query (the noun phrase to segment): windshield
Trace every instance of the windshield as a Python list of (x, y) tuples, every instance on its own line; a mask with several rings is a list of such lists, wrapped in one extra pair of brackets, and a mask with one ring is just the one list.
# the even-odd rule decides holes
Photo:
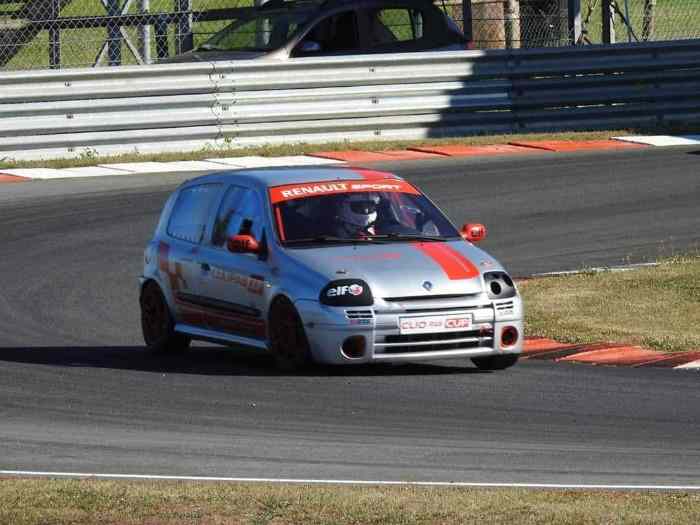
[(313, 12), (299, 11), (267, 12), (263, 11), (255, 14), (251, 17), (235, 21), (209, 38), (198, 50), (211, 51), (271, 51), (284, 46), (295, 32), (301, 28)]
[(370, 182), (335, 181), (295, 185), (271, 188), (270, 195), (275, 212), (280, 240), (286, 244), (361, 242), (391, 242), (417, 240), (438, 241), (459, 238), (459, 234), (446, 217), (421, 193), (406, 182), (397, 180)]

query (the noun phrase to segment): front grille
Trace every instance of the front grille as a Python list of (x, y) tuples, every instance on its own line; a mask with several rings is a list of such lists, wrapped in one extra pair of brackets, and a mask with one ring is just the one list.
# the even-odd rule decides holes
[(481, 330), (476, 330), (453, 332), (442, 332), (417, 334), (389, 335), (385, 336), (385, 343), (407, 343), (433, 341), (449, 341), (455, 339), (486, 337), (493, 337), (493, 329), (483, 331)]
[(413, 345), (409, 344), (384, 348), (382, 353), (387, 354), (394, 354), (426, 352), (452, 350), (459, 350), (478, 347), (483, 344), (477, 339), (468, 341), (448, 343), (437, 343), (426, 345)]
[(391, 354), (444, 351), (449, 350), (460, 350), (484, 346), (493, 347), (493, 328), (490, 324), (475, 330), (452, 332), (442, 332), (419, 334), (394, 334), (385, 336), (384, 341), (375, 343), (375, 347), (378, 353)]

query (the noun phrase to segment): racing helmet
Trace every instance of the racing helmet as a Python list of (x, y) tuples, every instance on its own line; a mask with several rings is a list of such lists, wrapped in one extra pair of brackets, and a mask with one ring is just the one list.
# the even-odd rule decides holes
[(371, 226), (377, 220), (377, 209), (381, 199), (377, 193), (351, 193), (343, 196), (338, 215), (340, 222), (350, 229), (365, 229)]

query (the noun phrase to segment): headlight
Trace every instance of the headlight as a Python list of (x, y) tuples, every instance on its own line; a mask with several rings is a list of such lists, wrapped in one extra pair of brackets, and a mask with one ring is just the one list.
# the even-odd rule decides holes
[(323, 288), (320, 293), (319, 298), (320, 303), (331, 306), (369, 306), (373, 305), (373, 297), (370, 289), (368, 285), (365, 281), (358, 279), (341, 279), (332, 281)]
[(506, 272), (488, 272), (484, 274), (484, 278), (488, 295), (490, 299), (503, 299), (513, 297), (516, 295), (516, 290), (513, 281)]

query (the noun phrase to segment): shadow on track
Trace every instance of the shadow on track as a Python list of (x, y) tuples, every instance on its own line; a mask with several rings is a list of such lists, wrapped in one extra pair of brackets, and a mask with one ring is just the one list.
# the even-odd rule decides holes
[(394, 376), (486, 373), (472, 366), (468, 360), (464, 360), (464, 365), (423, 363), (407, 364), (383, 364), (340, 366), (330, 366), (316, 365), (301, 373), (290, 374), (277, 370), (270, 355), (263, 351), (247, 349), (230, 349), (212, 346), (196, 347), (180, 355), (163, 356), (151, 353), (138, 346), (109, 347), (16, 347), (0, 348), (0, 362), (10, 362), (63, 367), (100, 368), (141, 371), (145, 372), (232, 376), (284, 376), (288, 375), (307, 376)]

